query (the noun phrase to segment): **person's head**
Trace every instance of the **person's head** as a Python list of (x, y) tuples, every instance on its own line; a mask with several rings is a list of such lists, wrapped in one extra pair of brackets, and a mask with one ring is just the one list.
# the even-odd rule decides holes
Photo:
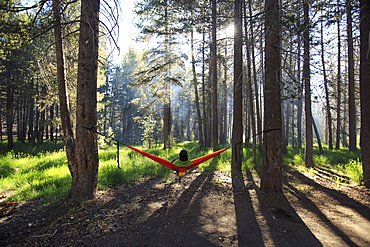
[(181, 150), (179, 154), (179, 160), (183, 161), (187, 161), (188, 159), (188, 154), (186, 150)]

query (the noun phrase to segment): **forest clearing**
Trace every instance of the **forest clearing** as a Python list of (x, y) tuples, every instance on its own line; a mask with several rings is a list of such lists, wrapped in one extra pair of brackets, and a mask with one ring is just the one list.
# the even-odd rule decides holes
[[(179, 246), (363, 246), (369, 246), (370, 242), (370, 190), (358, 185), (338, 183), (316, 172), (308, 174), (292, 170), (286, 173), (284, 181), (284, 196), (272, 196), (266, 195), (252, 185), (237, 191), (233, 191), (230, 172), (220, 171), (195, 171), (186, 176), (181, 183), (170, 181), (178, 179), (172, 174), (167, 182), (159, 178), (143, 179), (127, 184), (117, 186), (98, 192), (98, 196), (94, 199), (72, 208), (63, 205), (38, 209), (37, 201), (21, 203), (12, 215), (1, 218), (1, 231), (0, 244), (7, 246)], [(253, 175), (254, 181), (246, 180), (245, 184), (258, 181), (258, 177)]]
[[(179, 181), (179, 177), (144, 157), (144, 162), (132, 151), (123, 150), (121, 154), (121, 169), (116, 168), (114, 150), (109, 149), (100, 151), (101, 169), (99, 173), (100, 188), (95, 199), (71, 206), (67, 200), (70, 179), (54, 188), (46, 179), (53, 181), (52, 177), (43, 177), (39, 173), (40, 182), (33, 182), (30, 177), (26, 178), (17, 173), (28, 174), (38, 170), (50, 175), (52, 170), (58, 168), (62, 174), (68, 174), (63, 163), (58, 164), (59, 157), (52, 153), (39, 157), (32, 168), (23, 172), (14, 168), (25, 162), (32, 163), (29, 154), (16, 158), (20, 163), (16, 164), (14, 158), (7, 163), (5, 158), (0, 161), (2, 174), (5, 168), (13, 168), (8, 177), (14, 176), (27, 181), (32, 185), (31, 191), (41, 190), (38, 184), (45, 183), (44, 190), (51, 190), (50, 194), (41, 194), (32, 199), (18, 201), (20, 197), (13, 194), (8, 190), (1, 189), (2, 201), (14, 197), (13, 202), (1, 203), (0, 233), (0, 245), (9, 246), (136, 246), (336, 246), (368, 246), (370, 242), (368, 233), (370, 229), (370, 191), (339, 171), (326, 168), (325, 164), (321, 164), (315, 169), (308, 170), (301, 165), (291, 166), (302, 161), (297, 153), (292, 154), (285, 158), (283, 173), (283, 195), (268, 195), (260, 190), (259, 167), (245, 169), (243, 186), (234, 187), (228, 160), (231, 154), (229, 150), (218, 158), (190, 172)], [(329, 160), (344, 163), (356, 157), (348, 157), (348, 151), (343, 155), (335, 152)], [(179, 147), (193, 150), (197, 146), (188, 142)], [(246, 163), (250, 162), (251, 150), (245, 150)], [(136, 176), (130, 173), (130, 169), (136, 161)], [(153, 176), (153, 169), (158, 169), (159, 174)], [(122, 172), (121, 181), (117, 180)], [(166, 156), (163, 151), (158, 154)], [(5, 183), (5, 177), (0, 182)]]

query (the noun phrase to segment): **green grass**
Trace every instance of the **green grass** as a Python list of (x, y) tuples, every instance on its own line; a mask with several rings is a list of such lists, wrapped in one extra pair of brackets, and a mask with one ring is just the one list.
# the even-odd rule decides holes
[[(71, 182), (71, 178), (67, 164), (65, 153), (60, 144), (45, 143), (45, 147), (37, 145), (16, 143), (17, 149), (11, 152), (5, 152), (6, 145), (0, 142), (0, 194), (9, 194), (8, 201), (19, 201), (30, 200), (39, 198), (43, 204), (62, 202), (68, 198)], [(105, 145), (99, 151), (99, 180), (98, 185), (101, 190), (122, 183), (139, 179), (144, 176), (155, 177), (162, 177), (166, 180), (173, 171), (164, 167), (144, 156), (130, 149), (124, 147), (120, 147), (120, 163), (121, 169), (117, 169), (116, 152), (116, 146)], [(321, 156), (315, 148), (314, 162), (318, 166), (324, 166), (336, 173), (348, 176), (354, 181), (362, 183), (362, 168), (360, 158), (360, 152), (350, 152), (346, 150), (331, 150), (325, 149), (325, 153)], [(175, 146), (169, 150), (163, 150), (162, 148), (152, 149), (139, 148), (145, 151), (171, 161), (178, 157), (179, 150), (186, 149), (189, 154), (189, 160), (211, 153), (212, 149), (200, 150), (198, 144), (191, 142), (185, 142)], [(201, 164), (197, 169), (208, 171), (213, 170), (231, 170), (232, 148)], [(304, 151), (289, 147), (287, 152), (284, 156), (283, 165), (288, 168), (305, 169), (304, 162)], [(244, 155), (243, 170), (255, 169), (253, 162), (251, 149), (244, 149)], [(257, 151), (257, 168), (261, 163), (261, 156)]]
[(61, 151), (56, 151), (50, 152), (39, 153), (35, 155), (25, 154), (24, 153), (16, 155), (12, 152), (0, 156), (0, 192), (6, 191), (6, 194), (10, 194), (9, 201), (20, 201), (38, 198), (43, 198), (47, 201), (57, 201), (67, 197), (69, 190), (67, 189), (71, 182), (69, 171), (67, 167), (65, 153)]
[[(345, 176), (350, 177), (352, 181), (361, 184), (363, 183), (362, 168), (361, 158), (360, 151), (351, 152), (344, 148), (337, 150), (330, 150), (324, 146), (324, 154), (320, 154), (318, 148), (314, 147), (313, 159), (316, 166), (320, 167), (324, 167), (334, 173)], [(284, 155), (284, 159), (283, 164), (288, 167), (293, 167), (302, 170), (306, 169), (304, 162), (304, 149), (299, 150), (289, 147), (287, 154)]]
[[(45, 147), (38, 145), (23, 143), (16, 143), (16, 150), (11, 152), (6, 152), (6, 143), (0, 143), (0, 193), (9, 195), (7, 201), (19, 201), (30, 200), (40, 198), (43, 204), (53, 203), (57, 203), (67, 199), (69, 193), (71, 182), (71, 178), (67, 164), (66, 156), (61, 144), (45, 143)], [(139, 179), (143, 176), (167, 178), (173, 171), (164, 167), (144, 156), (130, 149), (124, 147), (120, 147), (120, 165), (121, 169), (117, 169), (117, 150), (115, 145), (101, 145), (104, 147), (99, 150), (99, 161), (98, 188), (103, 189), (125, 182)], [(177, 157), (181, 149), (188, 150), (190, 159), (196, 158), (212, 152), (211, 149), (201, 151), (196, 143), (186, 142), (173, 147), (171, 150), (155, 149), (147, 149), (139, 147), (145, 151), (171, 161)], [(230, 170), (231, 148), (217, 157), (205, 162), (198, 167), (202, 170), (212, 170), (217, 169)]]

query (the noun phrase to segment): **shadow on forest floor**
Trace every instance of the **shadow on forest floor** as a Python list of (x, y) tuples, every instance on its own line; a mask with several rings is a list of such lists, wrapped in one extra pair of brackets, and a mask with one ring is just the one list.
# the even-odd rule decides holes
[(266, 195), (258, 190), (259, 180), (257, 173), (249, 173), (233, 181), (230, 172), (194, 170), (179, 182), (175, 175), (171, 175), (167, 181), (157, 178), (152, 179), (144, 178), (139, 181), (114, 187), (106, 191), (100, 191), (97, 198), (73, 208), (66, 207), (37, 209), (36, 202), (23, 203), (10, 215), (0, 219), (0, 245), (40, 245), (55, 246), (59, 245), (70, 246), (80, 245), (85, 246), (365, 246), (370, 244), (370, 227), (369, 190), (356, 185), (338, 184), (327, 178), (314, 174), (305, 174), (295, 171), (286, 173), (284, 180), (284, 195)]

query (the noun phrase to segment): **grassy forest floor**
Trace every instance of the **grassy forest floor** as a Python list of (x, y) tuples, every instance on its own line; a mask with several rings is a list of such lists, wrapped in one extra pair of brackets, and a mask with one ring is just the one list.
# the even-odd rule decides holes
[(0, 246), (370, 246), (370, 190), (356, 184), (334, 181), (329, 175), (318, 169), (311, 171), (301, 171), (285, 168), (283, 184), (284, 196), (268, 196), (258, 190), (259, 180), (257, 173), (246, 174), (243, 188), (233, 188), (230, 171), (206, 171), (194, 170), (179, 182), (174, 174), (165, 181), (161, 178), (144, 178), (116, 186), (104, 191), (100, 190), (96, 199), (72, 207), (68, 204), (39, 208), (36, 200), (14, 205), (13, 213), (0, 219)]

